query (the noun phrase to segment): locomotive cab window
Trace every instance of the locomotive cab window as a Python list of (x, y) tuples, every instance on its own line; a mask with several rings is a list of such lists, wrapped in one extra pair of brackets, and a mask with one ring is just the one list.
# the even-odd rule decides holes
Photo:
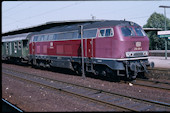
[(127, 37), (128, 36), (135, 36), (134, 30), (130, 27), (122, 27), (121, 29), (123, 36)]
[(143, 28), (138, 28), (140, 27), (136, 28), (135, 27), (135, 31), (137, 35), (138, 36), (146, 36), (145, 32), (141, 29)]
[(100, 29), (100, 33), (99, 36), (102, 37), (104, 36), (105, 30), (103, 28), (101, 31)]
[(114, 35), (113, 33), (113, 29), (111, 28), (107, 28), (105, 29), (101, 29), (99, 33), (99, 37), (110, 37)]
[(111, 36), (113, 36), (113, 32), (112, 29), (106, 29), (105, 37), (106, 35), (106, 37)]

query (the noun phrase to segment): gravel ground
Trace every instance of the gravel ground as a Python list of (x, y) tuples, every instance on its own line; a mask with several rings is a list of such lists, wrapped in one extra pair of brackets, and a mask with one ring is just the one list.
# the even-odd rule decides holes
[[(21, 80), (12, 79), (11, 77), (7, 77), (3, 75), (2, 78), (2, 97), (8, 100), (12, 103), (17, 105), (22, 109), (26, 111), (110, 111), (110, 109), (105, 108), (105, 109), (100, 106), (101, 105), (95, 106), (93, 107), (83, 100), (78, 98), (66, 95), (61, 93), (57, 93), (48, 89), (43, 89), (45, 88), (35, 86), (35, 85), (20, 81)], [(55, 72), (50, 71), (46, 70), (36, 69), (26, 66), (22, 66), (10, 64), (2, 64), (2, 71), (4, 66), (13, 69), (23, 71), (30, 73), (36, 74), (47, 77), (60, 80), (87, 86), (90, 87), (101, 89), (126, 95), (135, 97), (164, 102), (169, 103), (170, 101), (170, 92), (163, 90), (138, 86), (136, 86), (132, 84), (124, 84), (117, 82), (112, 82), (108, 80), (104, 80), (93, 77), (87, 77), (84, 79), (80, 76), (75, 75), (72, 71), (65, 69), (61, 69), (57, 68)], [(168, 80), (163, 80), (169, 82)]]
[(99, 111), (113, 111), (117, 109), (115, 109), (107, 108), (107, 107), (100, 105), (95, 105), (95, 103), (91, 102), (89, 102), (80, 98), (71, 96), (59, 91), (54, 91), (43, 87), (35, 86), (37, 85), (27, 83), (20, 80), (14, 79), (9, 78), (11, 77), (3, 76), (2, 82), (3, 86), (2, 91), (2, 97), (15, 105), (26, 112), (43, 112), (48, 111), (52, 112), (57, 111)]

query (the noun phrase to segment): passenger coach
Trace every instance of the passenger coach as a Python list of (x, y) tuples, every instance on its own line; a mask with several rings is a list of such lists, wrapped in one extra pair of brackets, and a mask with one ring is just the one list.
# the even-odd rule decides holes
[(28, 57), (29, 51), (29, 42), (28, 42), (30, 38), (30, 34), (32, 33), (22, 33), (24, 34), (19, 34), (7, 36), (2, 37), (2, 41), (1, 45), (2, 49), (2, 60), (11, 60), (19, 62), (24, 61), (22, 60), (28, 61), (29, 55)]

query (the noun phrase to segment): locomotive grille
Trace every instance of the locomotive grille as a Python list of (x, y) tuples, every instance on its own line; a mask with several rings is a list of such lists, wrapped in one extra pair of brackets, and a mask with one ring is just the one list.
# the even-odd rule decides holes
[(136, 52), (138, 53), (134, 53), (134, 57), (143, 56), (143, 52)]

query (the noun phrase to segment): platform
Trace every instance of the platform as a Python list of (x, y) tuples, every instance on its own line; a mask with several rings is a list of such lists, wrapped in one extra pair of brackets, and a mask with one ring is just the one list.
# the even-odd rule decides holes
[(149, 56), (151, 57), (148, 58), (149, 62), (154, 62), (155, 64), (155, 68), (166, 68), (170, 70), (170, 56), (169, 58), (168, 56), (166, 60), (165, 57)]
[(0, 112), (5, 113), (16, 113), (23, 112), (23, 111), (15, 106), (11, 103), (4, 99), (2, 99), (1, 102), (2, 102), (1, 107), (2, 107), (2, 111)]

